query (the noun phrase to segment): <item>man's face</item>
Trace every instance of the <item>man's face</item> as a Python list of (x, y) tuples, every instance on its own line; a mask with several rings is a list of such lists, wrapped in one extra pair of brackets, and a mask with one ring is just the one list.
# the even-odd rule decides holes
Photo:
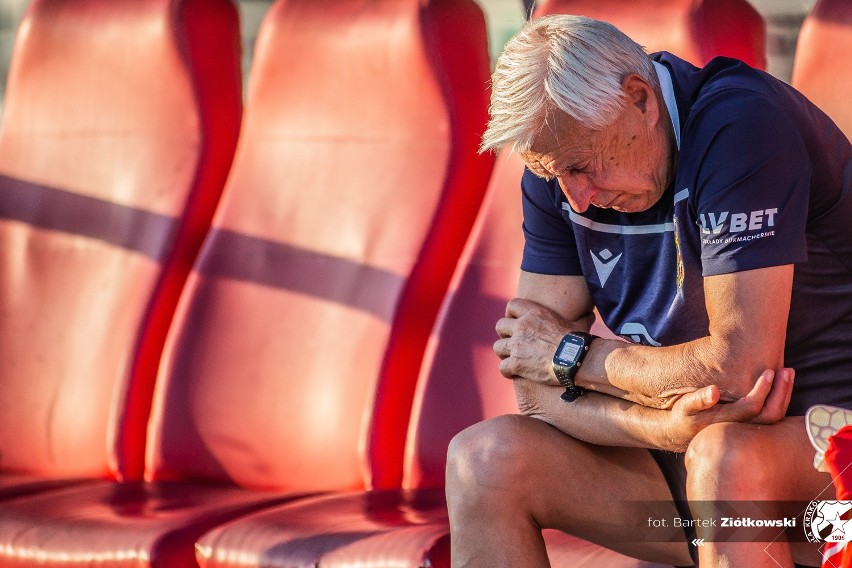
[(532, 172), (547, 179), (556, 179), (573, 210), (582, 213), (591, 205), (601, 208), (610, 208), (624, 212), (635, 212), (647, 210), (659, 200), (668, 186), (673, 170), (672, 136), (667, 136), (665, 128), (672, 130), (667, 116), (660, 113), (666, 109), (648, 84), (636, 76), (630, 76), (635, 78), (629, 86), (630, 78), (624, 80), (629, 103), (614, 122), (602, 130), (592, 130), (581, 125), (567, 114), (557, 111), (535, 140), (529, 150), (520, 154)]

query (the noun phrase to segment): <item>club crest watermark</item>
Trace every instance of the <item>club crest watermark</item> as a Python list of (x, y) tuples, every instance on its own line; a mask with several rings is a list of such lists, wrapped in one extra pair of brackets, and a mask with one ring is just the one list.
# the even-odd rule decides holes
[(808, 541), (813, 543), (826, 542), (832, 543), (852, 541), (852, 501), (811, 501), (806, 508), (804, 516), (804, 530)]

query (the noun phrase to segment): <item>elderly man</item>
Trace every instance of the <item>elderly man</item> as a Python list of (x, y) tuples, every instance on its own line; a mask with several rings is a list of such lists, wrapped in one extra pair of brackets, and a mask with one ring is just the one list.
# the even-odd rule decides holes
[[(801, 525), (760, 541), (715, 538), (689, 515), (698, 502), (762, 502), (758, 512), (768, 519), (788, 519), (801, 513), (801, 501), (831, 498), (829, 475), (815, 471), (802, 416), (816, 402), (852, 408), (852, 157), (850, 143), (829, 118), (789, 86), (734, 59), (717, 58), (701, 70), (666, 52), (649, 56), (629, 38), (607, 23), (571, 16), (550, 16), (529, 23), (508, 43), (493, 75), (491, 120), (483, 140), (483, 151), (511, 145), (528, 166), (521, 182), (526, 242), (518, 293), (497, 325), (501, 373), (514, 380), (521, 414), (485, 421), (459, 434), (450, 447), (447, 484), (454, 566), (527, 567), (548, 565), (540, 529), (554, 527), (634, 557), (681, 566), (771, 567), (820, 564), (816, 545), (803, 542)], [(628, 341), (589, 336), (595, 307), (608, 327)], [(677, 517), (681, 540), (649, 538), (650, 522), (671, 526)], [(709, 541), (697, 549), (688, 545), (696, 530)], [(649, 504), (655, 504), (659, 519), (648, 518)]]

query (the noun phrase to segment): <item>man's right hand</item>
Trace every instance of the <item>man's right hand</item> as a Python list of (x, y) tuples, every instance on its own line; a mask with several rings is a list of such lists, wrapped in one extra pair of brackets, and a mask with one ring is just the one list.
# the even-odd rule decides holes
[(667, 433), (668, 449), (672, 451), (684, 452), (695, 435), (710, 424), (725, 422), (747, 422), (759, 424), (773, 424), (784, 418), (790, 400), (795, 372), (788, 367), (776, 372), (768, 369), (762, 373), (751, 390), (745, 397), (730, 403), (719, 403), (720, 392), (716, 386), (705, 387), (684, 395), (671, 407), (671, 420)]

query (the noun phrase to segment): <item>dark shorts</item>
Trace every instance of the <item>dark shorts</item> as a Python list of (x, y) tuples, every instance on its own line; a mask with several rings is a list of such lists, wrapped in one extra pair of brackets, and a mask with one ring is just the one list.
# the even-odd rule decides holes
[[(693, 517), (689, 508), (686, 491), (686, 483), (687, 473), (685, 463), (685, 454), (651, 449), (649, 451), (660, 469), (664, 477), (679, 515), (683, 520), (692, 521)], [(697, 547), (691, 543), (697, 538), (697, 534), (691, 522), (687, 522), (683, 528), (690, 555), (696, 567), (698, 566), (698, 554)], [(796, 563), (796, 568), (807, 568)]]
[[(686, 477), (685, 454), (652, 449), (649, 451), (660, 469), (664, 477), (679, 515), (683, 520), (693, 520), (688, 504), (686, 490)], [(683, 528), (685, 539), (688, 545), (691, 558), (696, 566), (698, 566), (697, 547), (691, 543), (698, 537), (692, 523), (685, 523)]]

